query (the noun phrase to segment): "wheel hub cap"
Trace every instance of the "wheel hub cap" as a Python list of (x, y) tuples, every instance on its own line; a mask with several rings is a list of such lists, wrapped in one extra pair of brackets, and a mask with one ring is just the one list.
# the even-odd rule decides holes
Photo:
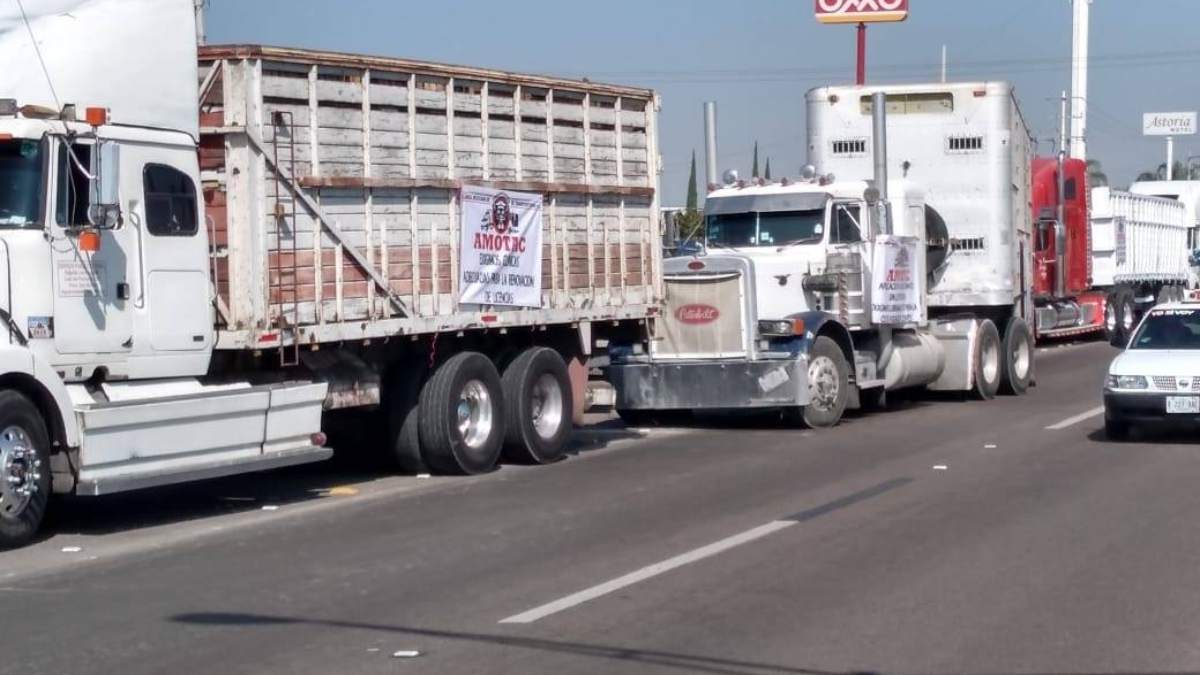
[(478, 449), (484, 445), (491, 433), (494, 417), (494, 408), (490, 393), (485, 385), (477, 380), (471, 380), (463, 386), (456, 409), (457, 424), (460, 435), (469, 448)]
[(534, 384), (531, 393), (531, 417), (533, 426), (537, 434), (544, 439), (553, 438), (561, 426), (564, 412), (564, 399), (562, 390), (557, 379), (549, 374), (542, 374)]
[(985, 345), (982, 357), (982, 371), (988, 383), (995, 381), (999, 371), (999, 351), (994, 344), (989, 343)]
[(25, 430), (16, 426), (10, 426), (0, 433), (0, 515), (11, 517), (19, 515), (26, 507), (40, 487), (42, 463)]
[(818, 356), (810, 363), (808, 372), (809, 376), (810, 405), (822, 410), (828, 410), (833, 408), (838, 397), (840, 384), (836, 366), (830, 358), (823, 356)]

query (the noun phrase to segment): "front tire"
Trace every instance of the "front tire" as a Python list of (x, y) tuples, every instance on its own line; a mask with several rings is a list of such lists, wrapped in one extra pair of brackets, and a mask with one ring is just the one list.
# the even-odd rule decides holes
[(45, 516), (51, 489), (49, 462), (49, 438), (44, 421), (34, 404), (22, 394), (12, 391), (0, 391), (0, 550), (27, 545), (36, 535)]
[(523, 352), (503, 371), (502, 386), (507, 407), (507, 428), (502, 454), (510, 462), (533, 464), (548, 464), (559, 460), (563, 457), (573, 429), (571, 414), (574, 404), (570, 379), (566, 364), (555, 350), (543, 347), (534, 347)]
[(974, 358), (974, 396), (980, 400), (989, 400), (995, 397), (1000, 387), (1001, 374), (1003, 367), (1002, 347), (999, 332), (995, 324), (989, 319), (985, 319), (980, 322), (977, 337)]
[(1035, 353), (1032, 333), (1027, 324), (1022, 318), (1014, 316), (1008, 320), (1002, 340), (1003, 367), (1001, 374), (1001, 391), (1010, 395), (1022, 395), (1026, 393), (1032, 379), (1033, 366)]
[(1109, 440), (1120, 441), (1126, 440), (1129, 438), (1131, 427), (1129, 423), (1121, 420), (1105, 419), (1105, 430), (1106, 436)]
[(808, 382), (810, 398), (809, 404), (802, 409), (802, 421), (811, 428), (828, 428), (839, 424), (847, 406), (849, 390), (849, 366), (845, 356), (835, 341), (826, 336), (818, 336), (814, 342), (809, 354)]
[(501, 379), (493, 363), (484, 355), (474, 352), (464, 352), (454, 356), (438, 367), (421, 392), (419, 407), (419, 434), (421, 453), (426, 462), (438, 473), (475, 475), (490, 471), (496, 466), (505, 432), (505, 411)]

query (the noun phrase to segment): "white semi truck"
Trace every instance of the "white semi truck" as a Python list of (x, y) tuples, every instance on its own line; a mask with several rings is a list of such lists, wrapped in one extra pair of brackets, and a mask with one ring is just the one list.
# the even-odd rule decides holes
[[(15, 8), (0, 9), (0, 350), (0, 548), (21, 545), (36, 534), (52, 494), (98, 495), (325, 459), (323, 416), (346, 409), (370, 410), (387, 454), (403, 468), (467, 474), (489, 471), (501, 457), (532, 464), (560, 459), (583, 404), (589, 355), (597, 342), (636, 334), (659, 306), (657, 99), (649, 90), (396, 59), (251, 46), (197, 48), (192, 0), (83, 0), (69, 14), (33, 7), (27, 22)], [(519, 290), (533, 289), (535, 301), (519, 308), (499, 290), (493, 304), (463, 301), (465, 266), (485, 285), (506, 277)], [(466, 187), (494, 193), (483, 219), (464, 221)], [(521, 201), (542, 208), (541, 246), (524, 246), (528, 212), (515, 211)], [(471, 260), (476, 234), (495, 251)]]
[(705, 204), (707, 253), (668, 260), (664, 265), (666, 307), (644, 342), (613, 344), (611, 373), (619, 414), (640, 424), (678, 410), (781, 409), (791, 419), (817, 428), (835, 425), (849, 405), (878, 405), (889, 391), (913, 387), (968, 392), (987, 399), (1002, 389), (1022, 394), (1033, 380), (1030, 282), (1031, 228), (1028, 187), (1031, 140), (1010, 86), (1001, 82), (885, 87), (827, 87), (807, 93), (810, 166), (802, 180), (770, 183), (734, 181), (708, 194)]

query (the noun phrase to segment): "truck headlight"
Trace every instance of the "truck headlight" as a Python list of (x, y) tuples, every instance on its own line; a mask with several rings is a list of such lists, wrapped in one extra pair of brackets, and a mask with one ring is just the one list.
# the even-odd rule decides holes
[(1147, 377), (1142, 376), (1116, 375), (1110, 374), (1107, 378), (1106, 385), (1109, 389), (1132, 390), (1144, 390), (1149, 388)]
[(789, 337), (804, 334), (805, 328), (803, 320), (799, 319), (792, 319), (790, 320), (764, 320), (758, 322), (758, 331), (761, 336), (772, 337)]

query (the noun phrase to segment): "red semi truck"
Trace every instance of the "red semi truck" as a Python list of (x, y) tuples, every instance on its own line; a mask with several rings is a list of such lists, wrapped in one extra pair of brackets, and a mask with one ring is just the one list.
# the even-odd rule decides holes
[(1193, 284), (1188, 255), (1196, 224), (1183, 197), (1147, 195), (1136, 183), (1129, 192), (1089, 187), (1086, 161), (1078, 159), (1041, 157), (1033, 159), (1031, 201), (1035, 225), (1033, 294), (1036, 314), (1035, 331), (1039, 338), (1068, 337), (1103, 331), (1112, 345), (1123, 345), (1144, 310), (1158, 303), (1182, 298), (1185, 288)]

